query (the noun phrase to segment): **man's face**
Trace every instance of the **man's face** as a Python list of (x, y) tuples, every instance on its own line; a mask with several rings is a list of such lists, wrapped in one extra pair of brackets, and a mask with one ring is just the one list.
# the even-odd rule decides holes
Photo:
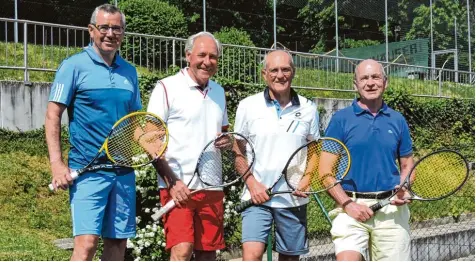
[(262, 75), (265, 80), (267, 85), (273, 93), (287, 92), (291, 87), (292, 80), (294, 76), (294, 71), (291, 65), (290, 58), (288, 54), (282, 51), (274, 51), (267, 56), (266, 65), (266, 69), (262, 69)]
[(186, 59), (189, 64), (190, 69), (189, 72), (192, 79), (198, 84), (202, 86), (206, 85), (209, 79), (217, 72), (218, 58), (218, 53), (217, 46), (214, 40), (207, 36), (202, 36), (195, 39), (194, 44), (191, 51), (186, 53)]
[(366, 60), (358, 65), (354, 81), (354, 87), (357, 91), (362, 99), (370, 101), (378, 99), (381, 99), (386, 88), (387, 82), (384, 77), (381, 67), (376, 61)]
[(114, 54), (119, 48), (124, 36), (124, 26), (122, 22), (122, 15), (118, 12), (114, 14), (107, 13), (101, 10), (97, 13), (96, 21), (96, 25), (89, 24), (88, 28), (89, 32), (92, 39), (99, 52), (104, 55), (109, 55)]

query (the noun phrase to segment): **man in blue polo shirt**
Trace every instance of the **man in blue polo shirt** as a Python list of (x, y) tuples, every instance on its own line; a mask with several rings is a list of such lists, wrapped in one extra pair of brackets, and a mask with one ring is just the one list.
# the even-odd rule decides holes
[[(45, 126), (52, 176), (52, 183), (55, 188), (70, 189), (70, 201), (73, 227), (74, 245), (72, 260), (91, 260), (96, 252), (99, 236), (103, 236), (104, 248), (102, 260), (123, 260), (127, 238), (135, 236), (135, 177), (132, 169), (102, 170), (86, 173), (73, 182), (70, 174), (71, 170), (83, 167), (91, 161), (101, 146), (113, 124), (122, 117), (141, 108), (141, 103), (136, 69), (120, 57), (117, 51), (124, 37), (125, 17), (119, 9), (112, 5), (104, 4), (94, 10), (88, 28), (92, 42), (83, 51), (64, 60), (57, 72), (51, 91), (46, 115)], [(68, 112), (70, 149), (67, 166), (62, 160), (60, 136), (61, 130), (61, 116), (66, 108)], [(108, 160), (102, 155), (100, 162), (104, 163)]]
[[(348, 147), (352, 160), (352, 165), (348, 174), (342, 183), (329, 191), (330, 195), (334, 198), (338, 207), (329, 213), (333, 219), (331, 232), (335, 246), (337, 260), (410, 260), (409, 210), (403, 197), (408, 194), (403, 187), (389, 205), (374, 213), (369, 207), (380, 199), (389, 197), (403, 180), (413, 166), (412, 151), (412, 144), (408, 126), (403, 116), (386, 105), (383, 100), (383, 94), (387, 86), (387, 79), (384, 69), (381, 64), (373, 60), (364, 60), (356, 68), (354, 78), (354, 87), (359, 94), (359, 98), (354, 101), (352, 105), (337, 112), (332, 118), (326, 131), (326, 136), (333, 137), (340, 140)], [(397, 161), (400, 165), (400, 173), (397, 165)]]

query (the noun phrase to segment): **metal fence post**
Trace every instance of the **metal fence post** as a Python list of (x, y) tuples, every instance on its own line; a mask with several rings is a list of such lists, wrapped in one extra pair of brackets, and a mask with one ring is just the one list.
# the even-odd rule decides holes
[(26, 21), (24, 24), (24, 53), (23, 57), (24, 61), (24, 81), (25, 83), (29, 83), (29, 79), (28, 64), (28, 50), (27, 31), (27, 27), (28, 23)]
[[(172, 42), (172, 64), (175, 68), (176, 63), (175, 58), (176, 60), (175, 47), (175, 39), (173, 39)], [(167, 66), (168, 68), (168, 65)]]

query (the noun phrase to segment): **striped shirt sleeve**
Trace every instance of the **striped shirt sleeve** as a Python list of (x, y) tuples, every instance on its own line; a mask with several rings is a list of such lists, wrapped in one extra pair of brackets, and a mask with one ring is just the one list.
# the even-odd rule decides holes
[(76, 78), (75, 80), (76, 70), (74, 65), (66, 59), (60, 66), (55, 76), (55, 79), (51, 87), (49, 98), (49, 102), (55, 102), (63, 104), (69, 106), (76, 90)]

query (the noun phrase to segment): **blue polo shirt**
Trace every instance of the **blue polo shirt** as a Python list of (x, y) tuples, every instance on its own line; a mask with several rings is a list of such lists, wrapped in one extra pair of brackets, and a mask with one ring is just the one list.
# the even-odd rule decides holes
[[(49, 101), (66, 105), (68, 110), (70, 140), (69, 167), (75, 169), (83, 167), (91, 161), (102, 145), (113, 124), (122, 117), (141, 108), (141, 102), (136, 69), (117, 54), (111, 66), (107, 65), (90, 44), (83, 51), (64, 60), (57, 72), (51, 90)], [(101, 162), (106, 161), (105, 155), (101, 157)]]
[(348, 147), (351, 157), (351, 165), (349, 173), (344, 179), (342, 183), (344, 190), (359, 192), (371, 192), (391, 190), (400, 183), (400, 176), (397, 160), (398, 156), (403, 157), (412, 154), (412, 143), (408, 126), (404, 118), (401, 114), (390, 108), (384, 103), (376, 116), (374, 116), (367, 110), (362, 109), (358, 104), (356, 99), (350, 106), (337, 112), (332, 118), (326, 131), (326, 136), (335, 138), (341, 141)]

